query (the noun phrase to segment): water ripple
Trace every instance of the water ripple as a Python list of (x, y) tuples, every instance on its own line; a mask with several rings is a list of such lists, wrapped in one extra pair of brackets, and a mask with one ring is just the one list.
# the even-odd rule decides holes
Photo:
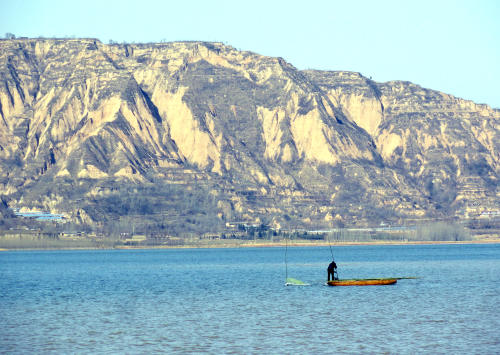
[(421, 276), (420, 280), (400, 280), (395, 286), (379, 287), (332, 288), (323, 285), (330, 252), (327, 248), (294, 248), (289, 251), (289, 275), (312, 283), (310, 287), (284, 287), (283, 248), (212, 250), (12, 252), (0, 253), (1, 290), (0, 315), (1, 322), (0, 353), (71, 353), (88, 354), (197, 353), (220, 354), (303, 353), (319, 354), (338, 353), (371, 353), (410, 354), (426, 352), (436, 354), (498, 354), (500, 321), (495, 312), (500, 302), (500, 246), (454, 245), (448, 246), (391, 246), (336, 248), (336, 257), (342, 277)]

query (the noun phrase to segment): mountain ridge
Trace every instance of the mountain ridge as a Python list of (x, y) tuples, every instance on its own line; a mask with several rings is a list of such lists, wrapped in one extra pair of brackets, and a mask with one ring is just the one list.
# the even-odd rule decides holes
[[(268, 224), (278, 228), (331, 226), (339, 223), (366, 225), (387, 221), (393, 223), (425, 218), (461, 218), (498, 210), (499, 142), (499, 110), (402, 81), (378, 83), (357, 73), (309, 70), (299, 71), (285, 60), (237, 50), (221, 43), (199, 42), (178, 42), (154, 44), (105, 44), (93, 39), (18, 39), (0, 41), (0, 192), (12, 208), (37, 208), (66, 214), (70, 221), (98, 228), (111, 221), (127, 224), (141, 216), (148, 221), (143, 226), (164, 225), (166, 230), (221, 231), (231, 221), (242, 220)], [(206, 206), (195, 203), (199, 197)]]

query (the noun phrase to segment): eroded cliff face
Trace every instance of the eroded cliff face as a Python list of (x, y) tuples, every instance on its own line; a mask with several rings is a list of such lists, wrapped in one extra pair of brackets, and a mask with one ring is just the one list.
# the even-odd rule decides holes
[(413, 185), (426, 194), (434, 201), (437, 207), (452, 206), (456, 211), (476, 213), (482, 209), (498, 209), (498, 186), (500, 147), (499, 124), (500, 112), (482, 104), (477, 104), (407, 82), (396, 81), (385, 83), (376, 83), (357, 73), (343, 72), (320, 72), (311, 71), (307, 73), (348, 116), (371, 135), (386, 166), (413, 181)]
[[(22, 40), (0, 40), (0, 189), (12, 207), (37, 207), (65, 213), (76, 221), (87, 223), (104, 221), (107, 213), (99, 207), (125, 188), (135, 191), (147, 190), (156, 198), (165, 194), (153, 212), (146, 208), (143, 212), (179, 215), (180, 221), (191, 213), (165, 201), (180, 191), (197, 191), (210, 197), (206, 206), (218, 220), (218, 225), (237, 219), (286, 225), (287, 221), (306, 226), (330, 225), (337, 222), (362, 223), (418, 217), (434, 217), (472, 211), (471, 202), (481, 196), (485, 210), (496, 203), (499, 168), (499, 111), (404, 82), (376, 83), (356, 73), (343, 72), (299, 71), (283, 60), (240, 51), (219, 43), (190, 42), (126, 45), (105, 45), (93, 39), (63, 40)], [(163, 186), (160, 192), (151, 192), (150, 186)]]

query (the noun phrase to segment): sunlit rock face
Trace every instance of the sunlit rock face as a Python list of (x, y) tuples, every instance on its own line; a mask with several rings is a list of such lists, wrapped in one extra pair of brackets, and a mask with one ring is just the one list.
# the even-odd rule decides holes
[[(65, 213), (76, 222), (91, 224), (106, 219), (106, 213), (93, 213), (104, 197), (113, 195), (125, 188), (139, 191), (144, 188), (176, 186), (189, 191), (200, 189), (210, 196), (210, 210), (218, 220), (214, 228), (236, 219), (286, 226), (330, 226), (335, 223), (370, 224), (409, 218), (454, 216), (490, 210), (498, 203), (499, 148), (499, 111), (406, 82), (377, 83), (353, 72), (299, 71), (284, 60), (241, 51), (219, 43), (194, 42), (106, 45), (96, 40), (19, 39), (0, 41), (0, 190), (11, 207), (37, 207)], [(173, 203), (158, 204), (153, 213), (175, 213), (181, 222), (189, 213)]]
[(480, 210), (498, 209), (498, 185), (500, 149), (499, 123), (500, 111), (483, 104), (477, 104), (436, 91), (423, 88), (409, 82), (396, 81), (385, 83), (377, 83), (357, 73), (308, 71), (307, 75), (318, 84), (333, 102), (353, 121), (371, 136), (386, 167), (412, 181), (411, 185), (417, 188), (433, 202), (433, 206), (439, 209), (451, 209), (456, 213), (476, 213)]

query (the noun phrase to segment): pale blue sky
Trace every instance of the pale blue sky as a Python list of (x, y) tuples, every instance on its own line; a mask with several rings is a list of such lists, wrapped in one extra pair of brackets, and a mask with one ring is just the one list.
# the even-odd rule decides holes
[(408, 80), (417, 84), (495, 107), (500, 109), (500, 1), (492, 0), (460, 1), (431, 0), (399, 1), (386, 0), (274, 1), (199, 0), (159, 1), (147, 0), (135, 1), (99, 0), (75, 1), (61, 0), (0, 0), (0, 37), (9, 31), (19, 37), (57, 36), (96, 37), (106, 44), (110, 39), (120, 42), (147, 42), (187, 40), (221, 41), (240, 49), (253, 51), (265, 55), (282, 57), (299, 69), (348, 70), (357, 71), (377, 81)]

